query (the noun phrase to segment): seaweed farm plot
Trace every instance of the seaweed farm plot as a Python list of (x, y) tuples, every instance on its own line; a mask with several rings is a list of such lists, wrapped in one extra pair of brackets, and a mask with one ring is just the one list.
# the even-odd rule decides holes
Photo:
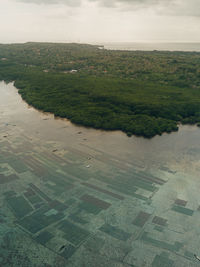
[[(35, 267), (48, 266), (57, 267), (103, 266), (107, 267), (114, 266), (118, 267), (143, 266), (149, 267), (168, 266), (180, 267), (189, 266), (198, 266), (199, 263), (193, 254), (199, 255), (199, 239), (200, 201), (199, 192), (200, 182), (197, 174), (189, 172), (191, 161), (188, 161), (188, 169), (184, 173), (180, 154), (179, 161), (169, 163), (166, 168), (159, 167), (166, 164), (166, 160), (157, 164), (155, 159), (139, 157), (138, 152), (142, 146), (146, 148), (147, 141), (135, 139), (130, 139), (117, 133), (102, 132), (79, 128), (71, 125), (66, 127), (67, 122), (58, 119), (54, 120), (50, 115), (37, 112), (33, 109), (28, 109), (14, 91), (10, 100), (14, 107), (12, 115), (9, 107), (5, 106), (0, 112), (5, 115), (0, 117), (0, 266), (26, 266)], [(2, 85), (0, 89), (3, 97), (6, 89), (16, 90), (10, 85)], [(160, 158), (167, 154), (166, 150), (162, 149)], [(182, 161), (186, 164), (187, 153)], [(174, 143), (178, 142), (179, 138), (174, 138)], [(195, 166), (199, 170), (198, 160)], [(198, 131), (196, 139), (200, 137)], [(123, 144), (124, 150), (119, 146)], [(154, 152), (155, 143), (152, 144)], [(167, 138), (166, 144), (170, 143)]]
[[(193, 216), (200, 216), (199, 212), (188, 207), (189, 201), (177, 198), (171, 203), (170, 199), (165, 200), (169, 206), (168, 212), (163, 216), (160, 206), (159, 193), (168, 183), (168, 178), (156, 176), (138, 168), (129, 167), (122, 161), (119, 166), (113, 159), (106, 165), (105, 161), (101, 161), (102, 157), (91, 158), (90, 154), (84, 154), (81, 146), (80, 151), (66, 147), (69, 152), (62, 155), (54, 153), (54, 146), (46, 148), (39, 143), (35, 143), (31, 153), (21, 152), (13, 154), (9, 150), (12, 144), (8, 139), (7, 156), (1, 164), (0, 175), (2, 198), (4, 205), (4, 214), (6, 214), (18, 233), (25, 235), (33, 244), (39, 246), (41, 251), (48, 250), (53, 256), (53, 266), (59, 266), (60, 262), (65, 266), (80, 266), (84, 263), (88, 266), (96, 266), (103, 262), (105, 266), (113, 266), (113, 255), (117, 255), (115, 261), (124, 266), (141, 266), (145, 260), (147, 266), (157, 266), (161, 264), (175, 266), (177, 254), (183, 262), (195, 264), (192, 254), (192, 246), (186, 249), (184, 245), (184, 232), (178, 231), (175, 235), (173, 230), (177, 227), (173, 220), (173, 213), (177, 216), (182, 215), (193, 221)], [(144, 250), (151, 248), (151, 256), (147, 259), (141, 252), (132, 257), (141, 245)], [(91, 168), (87, 168), (86, 162), (90, 160)], [(97, 253), (98, 262), (94, 259)], [(100, 169), (98, 164), (106, 168)], [(30, 141), (29, 148), (33, 145)]]
[(23, 196), (17, 196), (19, 197), (14, 197), (8, 198), (6, 199), (9, 206), (17, 218), (21, 218), (28, 214), (29, 213), (33, 210), (29, 203), (27, 202)]

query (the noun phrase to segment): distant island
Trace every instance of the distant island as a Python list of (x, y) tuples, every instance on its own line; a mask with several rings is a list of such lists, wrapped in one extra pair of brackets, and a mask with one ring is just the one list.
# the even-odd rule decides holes
[(112, 130), (121, 130), (129, 136), (134, 135), (150, 138), (156, 135), (160, 135), (165, 132), (178, 131), (178, 123), (187, 124), (200, 124), (200, 53), (196, 52), (138, 51), (127, 51), (107, 50), (100, 46), (81, 44), (31, 43), (21, 44), (0, 44), (0, 79), (8, 82), (13, 81), (23, 99), (28, 103), (38, 109), (47, 112), (52, 112), (56, 116), (67, 118), (73, 123), (97, 129)]

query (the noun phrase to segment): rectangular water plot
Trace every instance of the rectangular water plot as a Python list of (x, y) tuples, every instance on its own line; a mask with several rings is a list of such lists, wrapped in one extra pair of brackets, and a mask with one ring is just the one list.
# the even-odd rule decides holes
[(141, 211), (137, 216), (133, 222), (133, 224), (139, 227), (143, 227), (144, 225), (148, 220), (151, 215), (151, 214)]
[(186, 208), (181, 206), (173, 205), (172, 210), (179, 213), (189, 216), (192, 216), (194, 212), (193, 210)]
[(153, 183), (159, 184), (160, 185), (164, 185), (162, 184), (166, 183), (166, 181), (160, 178), (156, 177), (149, 173), (140, 171), (141, 172), (133, 172), (134, 174), (135, 175), (141, 179), (152, 182)]
[(88, 213), (90, 213), (96, 215), (102, 211), (103, 209), (94, 205), (91, 203), (85, 202), (81, 202), (83, 203), (80, 203), (78, 207), (80, 211), (83, 210), (87, 212)]
[(28, 167), (20, 160), (15, 159), (11, 158), (12, 159), (9, 159), (8, 163), (17, 173), (21, 173), (27, 171), (28, 169)]
[(102, 226), (99, 230), (111, 236), (116, 239), (123, 241), (127, 241), (130, 237), (132, 235), (116, 227), (112, 226), (108, 224), (106, 224)]
[(85, 195), (81, 197), (81, 200), (87, 203), (91, 203), (93, 205), (102, 209), (108, 209), (111, 205), (110, 203), (103, 201), (97, 198), (90, 195)]
[(112, 192), (107, 190), (91, 184), (86, 183), (82, 183), (82, 185), (84, 185), (90, 188), (103, 193), (108, 195), (116, 199), (120, 200), (124, 200), (124, 197)]
[(54, 237), (53, 236), (50, 232), (46, 231), (42, 232), (37, 236), (35, 240), (39, 243), (43, 245), (44, 245), (50, 240)]
[(179, 199), (176, 199), (174, 204), (176, 205), (185, 207), (187, 203), (187, 201)]
[(123, 182), (119, 183), (115, 183), (114, 180), (112, 184), (110, 182), (108, 186), (108, 187), (114, 190), (124, 194), (127, 195), (131, 196), (135, 196), (135, 192), (136, 192), (138, 188), (134, 186), (126, 186), (128, 185), (121, 183)]
[(69, 217), (70, 220), (76, 223), (83, 224), (83, 225), (89, 222), (87, 221), (86, 220), (81, 218), (78, 213), (73, 213), (75, 214), (71, 214)]
[(69, 174), (81, 180), (87, 181), (90, 178), (92, 178), (92, 176), (91, 172), (86, 169), (80, 167), (76, 165), (71, 165), (69, 164), (60, 168), (65, 172), (67, 173), (65, 174)]
[(58, 224), (58, 228), (63, 232), (64, 232), (64, 234), (63, 238), (64, 238), (71, 243), (76, 246), (77, 246), (83, 242), (83, 241), (87, 239), (87, 238), (90, 234), (87, 230), (83, 229), (78, 226), (77, 226), (66, 220), (64, 220)]
[(30, 156), (27, 156), (23, 158), (23, 160), (28, 167), (29, 165), (29, 169), (30, 167), (32, 171), (35, 175), (40, 177), (46, 175), (48, 172), (47, 167), (45, 166), (36, 159), (34, 157)]
[(34, 205), (38, 203), (42, 203), (43, 201), (43, 199), (38, 195), (30, 188), (28, 188), (26, 192), (25, 191), (24, 195), (28, 200), (30, 203)]
[(56, 200), (52, 200), (54, 201), (48, 203), (48, 204), (51, 209), (55, 209), (55, 210), (60, 212), (65, 211), (68, 207), (68, 206), (61, 202)]
[(13, 174), (12, 174), (8, 176), (6, 176), (2, 174), (0, 174), (0, 184), (4, 184), (12, 182), (18, 179), (19, 179), (17, 175)]
[(162, 255), (156, 255), (153, 261), (151, 266), (154, 267), (173, 267), (174, 265), (174, 261), (168, 258), (165, 254), (160, 254)]
[(152, 221), (152, 223), (162, 226), (166, 226), (167, 222), (167, 220), (163, 218), (156, 216), (155, 216)]
[(30, 213), (33, 209), (32, 208), (29, 204), (25, 199), (23, 196), (17, 196), (19, 197), (14, 197), (6, 199), (7, 202), (9, 206), (15, 215), (18, 219), (23, 217)]
[(154, 183), (147, 180), (144, 180), (139, 177), (135, 175), (133, 176), (129, 176), (124, 174), (119, 176), (115, 179), (115, 181), (121, 183), (121, 181), (129, 187), (133, 187), (132, 186), (136, 187), (141, 188), (147, 191), (153, 192), (157, 190), (157, 187), (152, 184)]
[(68, 191), (73, 188), (73, 186), (70, 182), (66, 181), (63, 180), (61, 176), (62, 175), (56, 175), (55, 177), (54, 174), (50, 175), (46, 178), (47, 180), (48, 181), (44, 184), (53, 191), (54, 195), (58, 196), (64, 192)]
[(50, 198), (36, 186), (34, 184), (30, 183), (30, 187), (39, 195), (45, 200), (48, 202), (51, 202), (52, 201), (51, 198)]
[(52, 224), (53, 223), (60, 221), (64, 216), (64, 214), (53, 209), (51, 209), (47, 206), (44, 206), (30, 215), (19, 221), (18, 222), (19, 226), (20, 225), (28, 231), (34, 234), (40, 231), (44, 228)]
[(183, 244), (179, 242), (175, 242), (174, 244), (171, 244), (167, 242), (159, 240), (157, 240), (153, 238), (149, 237), (149, 233), (145, 232), (144, 232), (141, 237), (141, 241), (142, 240), (152, 245), (153, 246), (164, 249), (174, 252), (178, 252), (183, 246)]

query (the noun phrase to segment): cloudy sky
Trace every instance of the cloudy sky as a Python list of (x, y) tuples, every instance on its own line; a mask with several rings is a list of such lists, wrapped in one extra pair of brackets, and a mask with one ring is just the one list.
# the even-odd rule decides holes
[(72, 42), (145, 42), (200, 42), (200, 0), (0, 0), (0, 43), (16, 42), (37, 41)]

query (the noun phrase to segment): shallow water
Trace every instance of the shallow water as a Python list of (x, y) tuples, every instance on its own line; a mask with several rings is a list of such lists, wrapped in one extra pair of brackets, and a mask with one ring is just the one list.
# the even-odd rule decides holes
[(200, 165), (200, 129), (195, 126), (181, 126), (178, 132), (155, 137), (150, 140), (136, 137), (129, 138), (122, 132), (106, 132), (75, 126), (65, 119), (55, 119), (53, 115), (40, 112), (29, 106), (22, 100), (13, 84), (7, 84), (0, 82), (0, 226), (0, 265), (7, 266), (136, 266), (199, 266), (193, 254), (200, 255), (199, 244), (200, 197), (199, 193), (200, 183), (199, 175)]

